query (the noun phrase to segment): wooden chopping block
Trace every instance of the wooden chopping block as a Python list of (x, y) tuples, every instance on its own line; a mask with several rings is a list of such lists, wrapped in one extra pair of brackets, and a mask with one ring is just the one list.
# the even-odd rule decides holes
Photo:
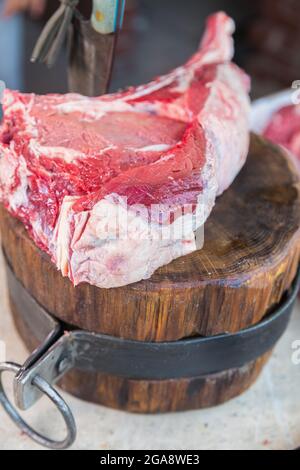
[[(0, 219), (3, 249), (13, 272), (30, 294), (51, 314), (68, 324), (85, 330), (128, 339), (153, 342), (174, 341), (189, 337), (216, 335), (225, 332), (236, 332), (259, 322), (279, 302), (294, 280), (299, 264), (300, 242), (300, 187), (298, 177), (284, 151), (253, 134), (247, 163), (230, 188), (218, 199), (211, 215), (205, 225), (205, 243), (203, 249), (178, 259), (156, 271), (150, 279), (128, 286), (112, 289), (101, 289), (84, 283), (74, 288), (69, 280), (61, 275), (47, 255), (39, 250), (30, 238), (23, 225), (2, 208)], [(61, 387), (80, 398), (112, 407), (135, 412), (165, 412), (213, 406), (230, 399), (246, 390), (256, 379), (272, 351), (241, 368), (201, 377), (164, 380), (136, 380), (72, 370), (60, 382)], [(36, 348), (37, 342), (20, 313), (10, 298), (13, 316), (20, 335), (29, 349)]]

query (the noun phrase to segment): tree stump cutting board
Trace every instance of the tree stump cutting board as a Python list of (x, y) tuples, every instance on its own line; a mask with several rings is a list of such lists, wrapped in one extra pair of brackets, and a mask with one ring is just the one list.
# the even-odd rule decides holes
[[(68, 324), (82, 329), (118, 337), (143, 341), (173, 341), (195, 336), (209, 336), (227, 332), (236, 332), (257, 323), (279, 302), (294, 280), (298, 268), (300, 252), (300, 188), (297, 174), (283, 150), (253, 135), (247, 163), (230, 188), (218, 199), (211, 215), (205, 225), (205, 241), (203, 249), (174, 261), (156, 271), (152, 278), (129, 286), (112, 289), (101, 289), (84, 283), (74, 288), (69, 280), (61, 276), (46, 254), (40, 251), (31, 240), (22, 224), (2, 208), (0, 217), (3, 249), (14, 273), (31, 295), (50, 313)], [(219, 404), (239, 394), (251, 385), (257, 377), (270, 353), (243, 367), (208, 376), (189, 379), (152, 381), (127, 379), (73, 370), (62, 379), (61, 386), (79, 397), (109, 406), (136, 412), (161, 412), (197, 408)], [(38, 345), (11, 299), (12, 310), (17, 328), (30, 350)]]

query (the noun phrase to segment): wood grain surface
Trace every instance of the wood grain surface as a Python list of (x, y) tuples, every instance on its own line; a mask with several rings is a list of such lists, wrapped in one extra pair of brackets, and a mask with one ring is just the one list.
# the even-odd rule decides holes
[(298, 179), (283, 151), (253, 135), (247, 163), (230, 188), (218, 199), (211, 215), (205, 225), (205, 243), (203, 249), (178, 259), (156, 271), (152, 278), (132, 285), (113, 289), (101, 289), (84, 283), (74, 288), (68, 279), (61, 276), (46, 254), (40, 251), (29, 237), (22, 224), (2, 209), (0, 219), (4, 251), (17, 277), (34, 297), (50, 312), (67, 323), (87, 330), (130, 339), (150, 341), (170, 341), (197, 335), (207, 336), (227, 332), (234, 332), (258, 322), (281, 298), (295, 276), (299, 260), (299, 234), (300, 212), (299, 185)]
[[(214, 209), (205, 226), (205, 243), (203, 249), (176, 260), (156, 271), (151, 279), (117, 289), (102, 289), (86, 284), (74, 288), (69, 280), (61, 276), (46, 254), (40, 251), (31, 240), (22, 224), (2, 208), (0, 215), (3, 250), (15, 274), (29, 292), (48, 311), (68, 324), (87, 330), (130, 339), (149, 341), (171, 341), (198, 335), (214, 335), (223, 332), (234, 332), (258, 322), (277, 304), (294, 279), (299, 264), (300, 188), (297, 174), (283, 151), (253, 135), (247, 163), (233, 184), (217, 201)], [(241, 368), (212, 375), (190, 379), (152, 381), (127, 379), (73, 370), (61, 380), (60, 386), (80, 398), (127, 411), (149, 413), (191, 409), (217, 405), (240, 394), (254, 382), (272, 351)], [(37, 346), (37, 341), (32, 336), (30, 329), (11, 300), (11, 307), (18, 331), (30, 350)]]

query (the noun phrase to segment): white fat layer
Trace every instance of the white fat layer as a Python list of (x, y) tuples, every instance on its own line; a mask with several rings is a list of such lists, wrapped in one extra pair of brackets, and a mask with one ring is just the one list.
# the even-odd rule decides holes
[(194, 79), (196, 67), (191, 66), (188, 71), (185, 71), (185, 73), (180, 73), (177, 78), (177, 85), (172, 88), (172, 92), (177, 93), (183, 94), (184, 93), (188, 90), (190, 85)]
[(157, 80), (149, 83), (149, 84), (145, 86), (145, 85), (138, 87), (137, 87), (135, 91), (127, 96), (126, 95), (121, 99), (126, 101), (131, 100), (136, 100), (144, 97), (162, 89), (168, 86), (176, 79), (177, 69), (176, 71), (170, 74), (161, 77)]
[(208, 151), (213, 152), (216, 166), (216, 174), (218, 182), (218, 190), (217, 195), (222, 194), (230, 185), (244, 164), (247, 156), (249, 147), (250, 105), (250, 101), (249, 96), (245, 93), (239, 71), (230, 64), (221, 64), (218, 68), (216, 80), (212, 84), (208, 98), (198, 117), (200, 123), (205, 134), (208, 145)]
[[(153, 165), (156, 165), (162, 163), (160, 162), (165, 162), (174, 158), (175, 157), (175, 153), (168, 153), (168, 154), (161, 157), (160, 159), (153, 163)], [(171, 176), (170, 178), (172, 178)]]
[(151, 145), (134, 149), (134, 150), (138, 151), (147, 152), (163, 152), (169, 150), (171, 147), (171, 145), (165, 144), (154, 144), (152, 145)]
[(101, 119), (105, 114), (113, 112), (132, 112), (133, 108), (130, 104), (126, 103), (121, 100), (109, 101), (105, 101), (100, 99), (91, 101), (88, 99), (83, 99), (81, 100), (69, 101), (66, 103), (60, 103), (54, 107), (60, 112), (66, 114), (75, 112), (79, 112), (83, 114), (83, 120), (87, 117), (93, 119)]
[[(27, 178), (30, 173), (28, 172), (25, 160), (22, 156), (18, 157), (15, 153), (13, 148), (9, 149), (5, 148), (0, 145), (0, 195), (2, 200), (7, 202), (12, 210), (15, 211), (22, 206), (26, 207), (28, 204), (27, 188), (28, 190), (28, 180)], [(17, 177), (19, 184), (16, 185)]]
[(30, 222), (34, 233), (35, 240), (37, 240), (45, 246), (47, 246), (50, 253), (51, 249), (50, 243), (53, 235), (51, 231), (47, 225), (45, 228), (45, 224), (41, 223), (43, 222), (40, 217), (39, 214), (35, 214), (35, 217), (31, 218)]
[(67, 163), (71, 163), (75, 160), (79, 158), (85, 158), (85, 154), (79, 151), (75, 150), (71, 148), (61, 147), (52, 147), (40, 145), (36, 140), (31, 139), (29, 146), (29, 148), (36, 157), (45, 156), (51, 159), (59, 159), (63, 160)]
[(5, 90), (3, 100), (3, 104), (5, 109), (5, 113), (6, 119), (18, 112), (21, 114), (25, 124), (25, 131), (26, 135), (34, 138), (38, 138), (38, 132), (35, 120), (30, 113), (34, 102), (34, 95), (31, 95), (31, 98), (28, 104), (23, 103), (19, 100), (16, 100), (13, 94), (9, 90)]
[[(174, 234), (174, 239), (170, 239), (161, 232), (158, 225), (154, 223), (148, 223), (147, 219), (138, 214), (131, 208), (124, 206), (121, 198), (114, 194), (107, 197), (96, 204), (91, 212), (89, 221), (80, 239), (71, 244), (72, 250), (72, 256), (70, 262), (75, 284), (82, 281), (82, 279), (87, 279), (95, 285), (107, 288), (128, 284), (150, 276), (160, 266), (183, 254), (187, 254), (195, 249), (195, 240), (193, 232), (187, 230), (184, 239), (176, 239), (176, 233), (184, 222), (184, 217), (164, 228)], [(115, 238), (115, 226), (111, 220), (118, 220), (119, 237)], [(121, 264), (114, 269), (113, 265), (121, 258)]]
[(69, 271), (68, 268), (70, 236), (70, 226), (69, 213), (74, 203), (78, 198), (69, 196), (65, 196), (63, 200), (58, 221), (53, 235), (53, 241), (52, 243), (55, 248), (55, 252), (54, 255), (57, 266), (61, 271), (64, 276), (67, 276)]
[[(213, 154), (208, 153), (207, 162), (199, 177), (204, 183), (204, 191), (199, 195), (196, 210), (197, 216), (195, 228), (195, 221), (189, 213), (181, 215), (171, 224), (166, 222), (164, 227), (151, 220), (149, 224), (146, 208), (145, 214), (141, 213), (135, 207), (128, 207), (121, 196), (114, 194), (107, 196), (96, 204), (90, 212), (86, 226), (87, 214), (83, 212), (74, 214), (75, 227), (80, 227), (80, 236), (76, 232), (70, 242), (72, 254), (69, 260), (69, 245), (65, 243), (66, 235), (70, 237), (69, 229), (71, 213), (70, 208), (77, 198), (65, 198), (59, 220), (56, 257), (58, 267), (66, 273), (65, 267), (67, 262), (72, 273), (72, 278), (75, 284), (85, 281), (102, 288), (117, 287), (149, 278), (157, 268), (168, 263), (176, 258), (192, 252), (197, 248), (195, 239), (194, 230), (202, 226), (207, 218), (213, 207), (218, 187), (215, 171)], [(120, 267), (115, 270), (110, 266), (121, 259)], [(118, 237), (116, 237), (116, 230), (114, 220), (118, 220)]]
[(20, 157), (18, 161), (19, 163), (18, 170), (18, 174), (20, 181), (20, 183), (15, 190), (9, 200), (10, 206), (15, 212), (18, 208), (22, 206), (26, 207), (28, 204), (28, 198), (27, 194), (28, 186), (28, 180), (27, 178), (29, 173), (27, 169), (26, 163), (24, 158)]

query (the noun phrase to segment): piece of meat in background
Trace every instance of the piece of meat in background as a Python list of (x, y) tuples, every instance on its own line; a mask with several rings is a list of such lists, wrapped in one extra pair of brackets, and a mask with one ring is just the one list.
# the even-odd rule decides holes
[(265, 137), (273, 142), (283, 146), (296, 157), (295, 161), (298, 169), (300, 172), (300, 106), (291, 104), (283, 107), (273, 114), (270, 121), (265, 129), (263, 133)]

